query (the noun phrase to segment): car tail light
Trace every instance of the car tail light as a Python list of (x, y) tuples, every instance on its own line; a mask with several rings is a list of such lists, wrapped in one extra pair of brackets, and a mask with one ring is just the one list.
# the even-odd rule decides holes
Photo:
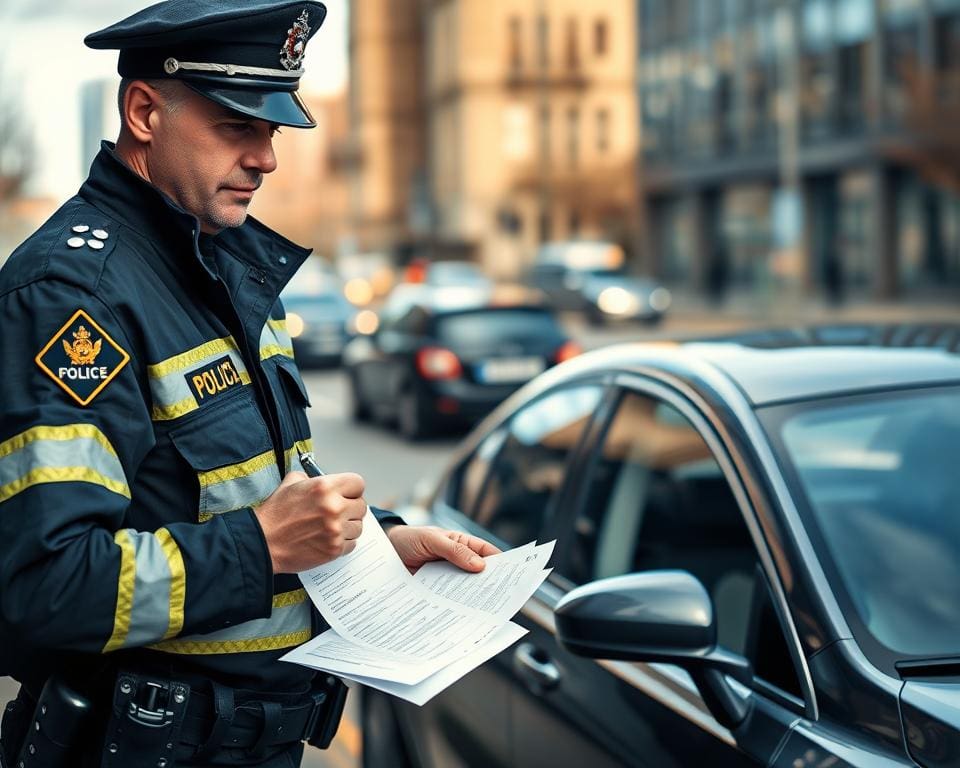
[(582, 347), (574, 341), (568, 341), (561, 346), (556, 352), (554, 358), (556, 363), (561, 363), (580, 355), (583, 351)]
[(452, 379), (459, 378), (462, 374), (462, 367), (458, 357), (450, 350), (440, 347), (426, 347), (418, 351), (416, 355), (416, 369), (422, 377), (429, 380)]

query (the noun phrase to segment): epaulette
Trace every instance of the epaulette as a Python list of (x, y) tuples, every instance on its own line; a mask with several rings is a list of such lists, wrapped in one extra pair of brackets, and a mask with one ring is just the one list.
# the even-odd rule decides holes
[(0, 274), (0, 294), (39, 279), (50, 278), (65, 281), (91, 291), (96, 289), (107, 258), (113, 250), (118, 240), (120, 225), (108, 216), (79, 197), (74, 197), (55, 213), (13, 253)]

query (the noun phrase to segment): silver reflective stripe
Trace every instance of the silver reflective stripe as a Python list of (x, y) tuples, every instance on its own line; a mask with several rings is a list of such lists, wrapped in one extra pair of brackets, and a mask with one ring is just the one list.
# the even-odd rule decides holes
[(148, 374), (153, 402), (152, 417), (155, 421), (174, 419), (199, 408), (196, 398), (185, 377), (188, 372), (211, 364), (222, 357), (227, 356), (240, 377), (243, 384), (250, 384), (250, 376), (237, 349), (236, 343), (231, 336), (210, 341), (148, 367)]
[(127, 530), (135, 552), (135, 577), (130, 627), (124, 647), (135, 647), (162, 639), (167, 632), (170, 616), (170, 603), (171, 573), (166, 556), (156, 536), (150, 533)]
[(199, 503), (200, 519), (205, 520), (214, 515), (245, 507), (256, 506), (275, 491), (281, 481), (279, 470), (273, 452), (269, 451), (245, 462), (198, 474), (201, 489)]
[(307, 641), (312, 635), (312, 614), (311, 605), (303, 589), (275, 596), (270, 617), (250, 621), (211, 633), (181, 637), (155, 644), (152, 648), (170, 653), (200, 655), (266, 651), (295, 646)]
[(287, 330), (285, 319), (279, 319), (269, 318), (261, 333), (260, 342), (260, 356), (261, 360), (278, 355), (293, 358), (292, 340)]
[(97, 485), (127, 498), (130, 494), (123, 469), (114, 449), (102, 432), (93, 424), (74, 424), (59, 426), (36, 426), (0, 443), (0, 502), (5, 500), (34, 485), (57, 482), (84, 482)]

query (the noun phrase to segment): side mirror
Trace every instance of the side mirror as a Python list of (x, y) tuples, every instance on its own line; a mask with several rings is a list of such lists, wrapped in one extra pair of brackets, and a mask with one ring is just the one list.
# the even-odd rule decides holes
[(749, 714), (751, 703), (738, 696), (727, 681), (726, 675), (746, 685), (752, 681), (753, 671), (748, 660), (717, 647), (715, 613), (711, 598), (699, 580), (688, 572), (665, 570), (632, 574), (598, 580), (572, 590), (556, 605), (555, 616), (560, 643), (572, 653), (592, 658), (677, 664), (689, 672), (712, 714), (725, 727), (734, 728), (742, 723)]

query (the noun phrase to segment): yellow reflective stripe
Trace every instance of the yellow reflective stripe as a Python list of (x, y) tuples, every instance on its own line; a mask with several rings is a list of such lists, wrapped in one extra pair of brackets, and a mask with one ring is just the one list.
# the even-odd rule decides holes
[(311, 639), (311, 629), (305, 629), (296, 632), (267, 637), (243, 640), (215, 641), (173, 640), (149, 647), (171, 653), (194, 655), (228, 654), (267, 651), (280, 649), (299, 645)]
[(299, 604), (307, 600), (307, 595), (305, 589), (301, 588), (293, 591), (278, 594), (273, 597), (272, 607), (276, 608)]
[(181, 552), (176, 542), (166, 528), (159, 528), (155, 534), (167, 559), (171, 578), (169, 591), (170, 591), (169, 625), (163, 639), (167, 639), (178, 635), (183, 628), (186, 587), (186, 579), (185, 568)]
[(277, 319), (272, 317), (268, 319), (268, 323), (271, 328), (277, 331), (283, 332), (287, 332), (287, 323), (286, 318)]
[(153, 421), (169, 420), (174, 419), (199, 408), (195, 398), (191, 396), (171, 405), (166, 406), (154, 405), (151, 412), (151, 417)]
[(200, 362), (205, 358), (214, 354), (228, 352), (237, 350), (237, 346), (232, 336), (215, 339), (155, 364), (148, 366), (148, 377), (153, 378), (160, 378), (169, 374), (180, 371)]
[(294, 354), (292, 347), (282, 347), (277, 344), (269, 344), (260, 348), (260, 359), (265, 360), (274, 356), (281, 355), (286, 357), (293, 358)]
[(39, 484), (61, 482), (84, 482), (97, 485), (127, 498), (131, 498), (131, 493), (127, 484), (105, 476), (99, 472), (88, 467), (39, 467), (31, 470), (25, 475), (15, 480), (0, 486), (0, 502), (4, 501), (29, 487)]
[(134, 547), (126, 529), (116, 532), (114, 540), (121, 550), (121, 558), (113, 632), (103, 650), (104, 654), (122, 648), (129, 632), (134, 594), (135, 574), (136, 568)]
[(275, 457), (272, 450), (267, 451), (242, 462), (211, 470), (197, 473), (201, 488), (214, 484), (237, 479), (248, 476), (269, 466), (275, 462)]
[(313, 452), (313, 446), (312, 439), (308, 438), (309, 439), (296, 441), (293, 446), (285, 451), (284, 460), (288, 472), (293, 470), (302, 471), (299, 461), (298, 449), (301, 452)]
[(93, 439), (112, 455), (117, 456), (116, 451), (101, 430), (92, 424), (74, 424), (59, 426), (37, 426), (29, 429), (5, 441), (0, 444), (0, 458), (7, 456), (33, 442), (39, 440), (59, 440), (63, 441), (84, 438)]

